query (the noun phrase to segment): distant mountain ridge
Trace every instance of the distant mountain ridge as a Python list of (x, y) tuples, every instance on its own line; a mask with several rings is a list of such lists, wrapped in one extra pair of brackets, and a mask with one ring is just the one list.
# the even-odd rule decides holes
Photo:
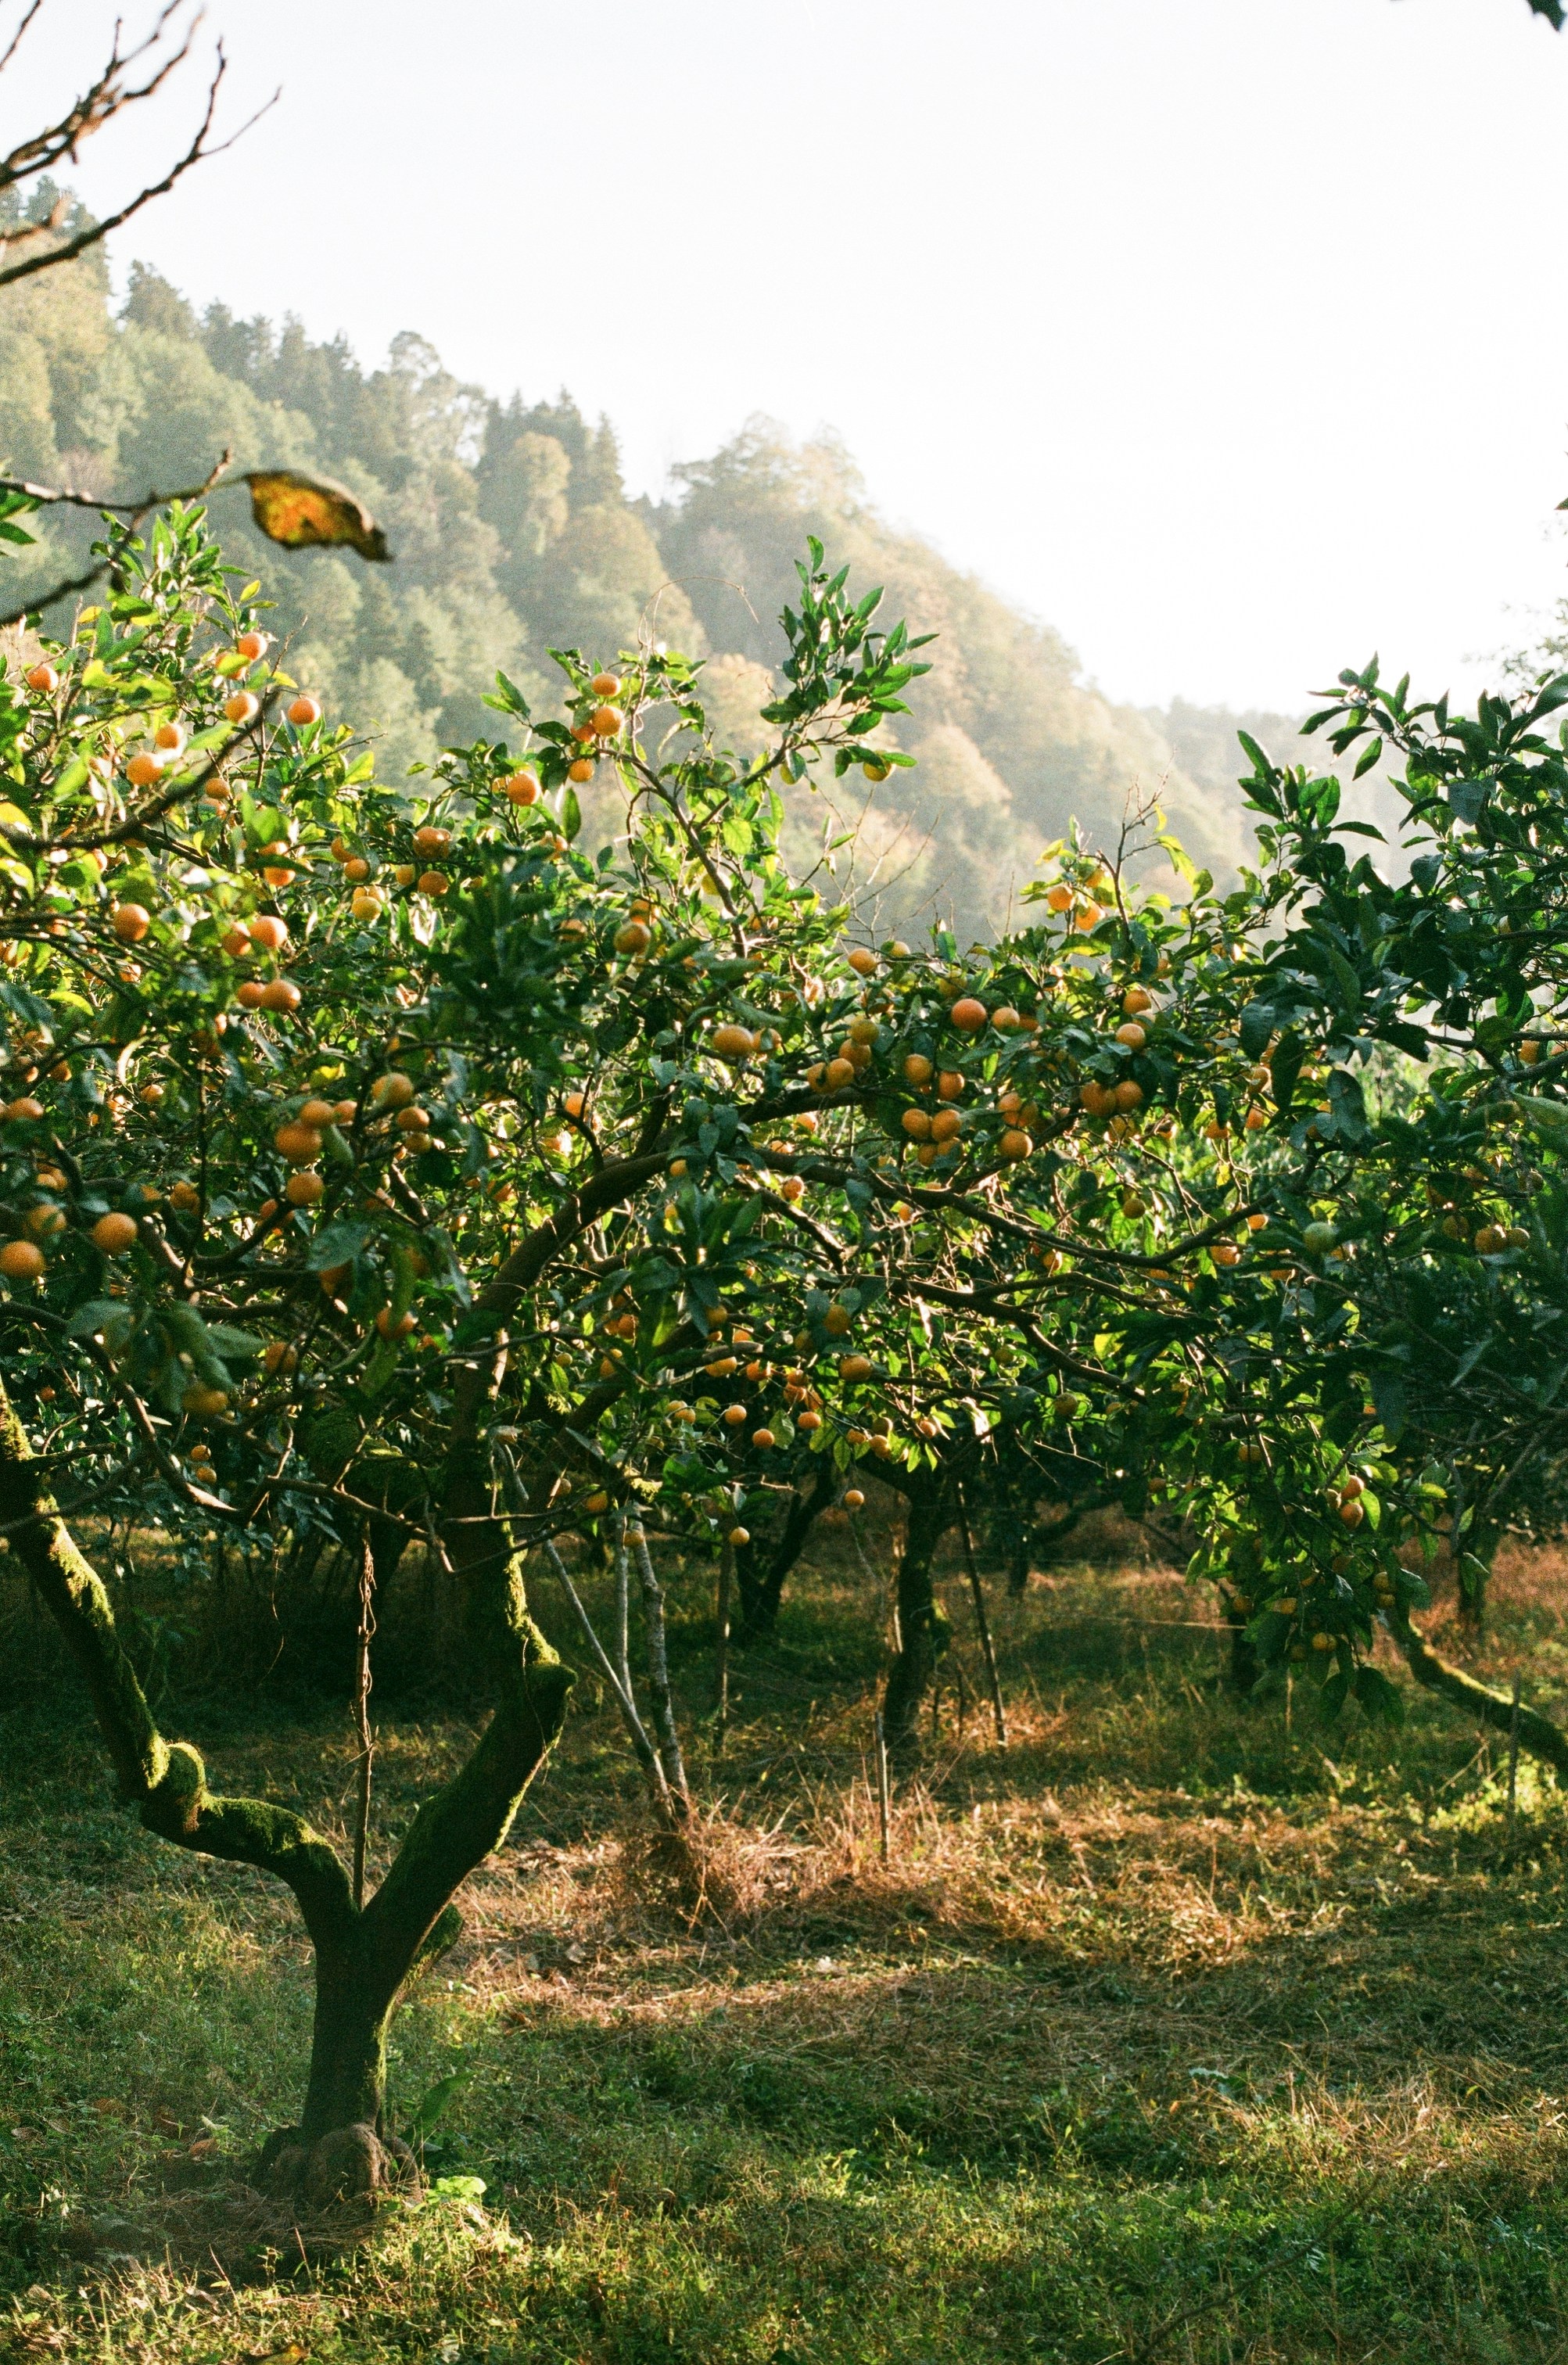
[[(853, 879), (889, 925), (909, 930), (938, 916), (967, 940), (1002, 926), (1045, 847), (1076, 821), (1098, 846), (1113, 847), (1130, 798), (1156, 799), (1196, 861), (1221, 876), (1244, 858), (1250, 834), (1234, 781), (1245, 767), (1234, 732), (1243, 723), (1279, 754), (1295, 753), (1294, 719), (1174, 705), (1163, 712), (1114, 704), (1086, 681), (1063, 639), (879, 516), (847, 453), (830, 438), (801, 443), (757, 419), (714, 455), (678, 469), (670, 500), (628, 499), (610, 425), (590, 425), (565, 393), (554, 403), (503, 402), (454, 378), (419, 336), (398, 337), (383, 369), (365, 371), (342, 340), (312, 342), (297, 322), (242, 321), (219, 304), (199, 316), (166, 280), (135, 264), (123, 309), (113, 314), (101, 252), (0, 292), (0, 457), (9, 471), (105, 491), (170, 486), (198, 479), (227, 447), (240, 466), (263, 461), (322, 468), (353, 486), (386, 526), (397, 564), (373, 570), (334, 555), (290, 556), (260, 541), (237, 500), (215, 507), (226, 544), (274, 598), (293, 673), (377, 741), (377, 768), (390, 775), (498, 725), (481, 700), (498, 667), (548, 699), (548, 646), (579, 644), (604, 659), (635, 638), (646, 614), (659, 638), (707, 656), (709, 701), (739, 748), (753, 745), (782, 642), (775, 618), (795, 588), (794, 562), (813, 532), (861, 583), (886, 586), (885, 616), (939, 635), (897, 738), (919, 761), (874, 790), (857, 776), (824, 793), (845, 823), (858, 821)], [(43, 584), (92, 537), (94, 521), (56, 516), (10, 579)], [(805, 858), (826, 817), (821, 797), (791, 791), (793, 851)]]

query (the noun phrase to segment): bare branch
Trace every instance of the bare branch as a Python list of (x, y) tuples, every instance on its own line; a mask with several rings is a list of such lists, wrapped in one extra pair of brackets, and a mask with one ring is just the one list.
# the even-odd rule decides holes
[(29, 0), (15, 33), (0, 58), (0, 73), (11, 62), (24, 37), (43, 6), (43, 0)]
[(192, 165), (228, 151), (276, 102), (281, 91), (277, 91), (227, 140), (210, 147), (207, 143), (219, 86), (227, 68), (220, 48), (218, 68), (211, 84), (203, 120), (188, 149), (160, 181), (147, 185), (123, 207), (85, 229), (62, 246), (0, 270), (0, 286), (55, 265), (68, 263), (120, 227), (153, 199), (168, 192)]

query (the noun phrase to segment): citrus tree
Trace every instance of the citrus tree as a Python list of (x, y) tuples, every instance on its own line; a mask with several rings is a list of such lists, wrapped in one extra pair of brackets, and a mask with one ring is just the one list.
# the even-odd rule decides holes
[[(110, 596), (6, 691), (0, 981), (11, 1097), (0, 1117), (5, 1412), (0, 1422), (0, 1519), (82, 1667), (125, 1798), (165, 1840), (272, 1872), (293, 1889), (315, 1947), (318, 2017), (302, 2113), (265, 2147), (263, 2175), (314, 2195), (378, 2181), (398, 2165), (385, 2103), (386, 2024), (409, 1971), (453, 1935), (454, 1889), (504, 1833), (561, 1723), (570, 1677), (529, 1613), (523, 1558), (563, 1529), (625, 1516), (743, 1547), (748, 1492), (801, 1434), (854, 1453), (857, 1429), (895, 1453), (897, 1416), (928, 1418), (869, 1348), (890, 1302), (909, 1336), (916, 1232), (948, 1274), (995, 1227), (1035, 1149), (1014, 1108), (954, 1109), (915, 1037), (946, 1028), (977, 1076), (1007, 1032), (971, 995), (902, 983), (778, 858), (778, 777), (858, 759), (920, 667), (900, 627), (883, 635), (812, 550), (767, 756), (743, 768), (711, 745), (691, 667), (645, 648), (613, 673), (564, 653), (564, 712), (536, 719), (504, 681), (495, 701), (530, 749), (480, 742), (395, 788), (271, 658), (263, 615), (225, 573), (197, 512), (174, 511), (149, 538), (113, 541)], [(72, 1530), (109, 1515), (188, 1535), (322, 1519), (362, 1556), (366, 1608), (407, 1543), (423, 1543), (461, 1604), (490, 1716), (465, 1765), (428, 1799), (396, 1846), (377, 1847), (364, 1779), (350, 1859), (292, 1812), (213, 1791), (196, 1751), (161, 1733), (116, 1627), (110, 1597)], [(625, 804), (612, 842), (583, 850), (579, 795), (597, 776), (616, 781)], [(950, 1325), (990, 1315), (939, 1270), (929, 1295)], [(923, 1179), (916, 1223), (893, 1139)], [(678, 1752), (664, 1759), (673, 1812), (682, 1808)]]

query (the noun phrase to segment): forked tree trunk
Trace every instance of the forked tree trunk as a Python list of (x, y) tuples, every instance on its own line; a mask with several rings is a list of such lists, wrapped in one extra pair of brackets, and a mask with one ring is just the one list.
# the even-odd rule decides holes
[(784, 1586), (800, 1558), (817, 1518), (831, 1505), (837, 1491), (838, 1474), (829, 1456), (820, 1458), (807, 1485), (793, 1493), (783, 1527), (765, 1561), (756, 1545), (748, 1544), (736, 1551), (734, 1570), (742, 1616), (734, 1642), (743, 1648), (767, 1641), (775, 1632)]
[(899, 1649), (886, 1681), (882, 1715), (888, 1748), (895, 1756), (910, 1756), (918, 1746), (919, 1716), (947, 1641), (947, 1620), (935, 1597), (934, 1557), (953, 1516), (943, 1474), (936, 1473), (907, 1490), (910, 1509), (897, 1581)]
[(88, 1689), (122, 1795), (149, 1830), (179, 1846), (272, 1872), (293, 1890), (316, 1952), (316, 2015), (311, 2061), (301, 2120), (268, 2140), (257, 2170), (273, 2186), (318, 2204), (376, 2189), (412, 2164), (386, 2124), (386, 2027), (403, 1985), (417, 1964), (453, 1943), (462, 1923), (450, 1900), (462, 1880), (503, 1840), (524, 1791), (561, 1727), (571, 1677), (528, 1616), (520, 1567), (502, 1524), (483, 1515), (489, 1498), (481, 1455), (463, 1439), (446, 1471), (445, 1508), (454, 1520), (448, 1551), (465, 1592), (478, 1654), (497, 1704), (466, 1765), (422, 1804), (375, 1895), (357, 1910), (348, 1872), (330, 1844), (296, 1813), (264, 1800), (224, 1798), (208, 1790), (203, 1760), (190, 1744), (163, 1738), (119, 1639), (107, 1593), (58, 1515), (19, 1420), (0, 1389), (0, 1524), (57, 1621)]

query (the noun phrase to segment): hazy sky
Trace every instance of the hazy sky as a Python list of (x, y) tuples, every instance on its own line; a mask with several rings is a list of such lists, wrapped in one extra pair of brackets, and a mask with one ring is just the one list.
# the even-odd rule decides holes
[[(1427, 686), (1461, 685), (1568, 587), (1558, 501), (1568, 492), (1568, 319), (1555, 254), (1568, 123), (1568, 44), (1515, 0), (664, 0), (657, 8), (620, 0), (209, 0), (209, 27), (228, 39), (234, 117), (282, 82), (282, 101), (254, 131), (121, 234), (116, 267), (144, 256), (198, 300), (301, 319), (376, 360), (399, 328), (420, 330), (462, 375), (538, 398), (562, 387), (616, 422), (633, 489), (659, 489), (671, 463), (709, 451), (760, 409), (801, 433), (831, 425), (857, 456), (873, 502), (1061, 630), (1112, 694), (1290, 706), (1372, 647)], [(39, 104), (91, 62), (114, 6), (55, 0), (1, 87), (0, 137), (34, 127)], [(77, 185), (99, 207), (174, 148), (199, 96), (189, 71), (165, 102), (85, 151)]]

